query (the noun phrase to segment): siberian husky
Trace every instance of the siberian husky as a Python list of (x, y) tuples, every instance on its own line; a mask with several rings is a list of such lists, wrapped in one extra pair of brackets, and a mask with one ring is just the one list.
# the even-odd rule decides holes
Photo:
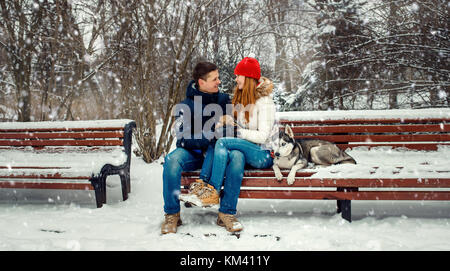
[(346, 163), (351, 164), (356, 164), (356, 161), (344, 151), (340, 149), (333, 143), (328, 141), (316, 139), (305, 139), (295, 140), (293, 131), (289, 125), (286, 125), (284, 131), (279, 131), (277, 139), (271, 144), (272, 146), (274, 158), (273, 163), (273, 168), (277, 180), (281, 181), (283, 177), (279, 168), (290, 170), (287, 180), (288, 185), (292, 185), (294, 183), (297, 170), (304, 168), (311, 162), (315, 164), (328, 166), (334, 164)]

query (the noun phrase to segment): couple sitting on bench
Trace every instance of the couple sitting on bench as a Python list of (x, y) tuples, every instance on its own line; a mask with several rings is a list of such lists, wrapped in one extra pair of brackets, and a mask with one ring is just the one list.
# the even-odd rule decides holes
[[(236, 85), (231, 103), (229, 95), (218, 91), (218, 87), (220, 83), (218, 67), (214, 64), (207, 62), (198, 63), (195, 67), (193, 73), (194, 80), (188, 84), (186, 92), (186, 99), (180, 103), (175, 111), (178, 118), (175, 126), (177, 133), (177, 148), (165, 157), (163, 175), (163, 191), (165, 219), (161, 227), (162, 234), (171, 233), (176, 233), (178, 226), (182, 224), (180, 217), (180, 199), (202, 206), (220, 205), (217, 222), (219, 226), (225, 227), (227, 231), (234, 232), (243, 230), (242, 224), (235, 217), (238, 199), (245, 166), (247, 164), (255, 168), (270, 168), (273, 162), (269, 149), (264, 148), (264, 144), (268, 141), (275, 122), (275, 105), (270, 95), (274, 86), (270, 80), (261, 76), (260, 66), (257, 60), (253, 58), (247, 57), (237, 64), (234, 72), (236, 76)], [(186, 171), (192, 171), (201, 168), (200, 178), (190, 185), (188, 195), (180, 195), (180, 188), (181, 172)], [(223, 194), (218, 195), (223, 185)]]

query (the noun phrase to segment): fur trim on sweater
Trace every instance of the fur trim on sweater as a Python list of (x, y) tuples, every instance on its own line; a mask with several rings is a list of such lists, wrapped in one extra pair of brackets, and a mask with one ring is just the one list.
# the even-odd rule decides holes
[(272, 93), (273, 89), (273, 85), (272, 81), (265, 77), (261, 77), (256, 88), (256, 93), (257, 91), (256, 98), (257, 99), (259, 99), (261, 97), (268, 96)]

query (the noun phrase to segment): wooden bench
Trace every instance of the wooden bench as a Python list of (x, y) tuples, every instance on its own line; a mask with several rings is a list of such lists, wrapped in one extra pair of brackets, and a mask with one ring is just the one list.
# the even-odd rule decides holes
[[(335, 165), (328, 167), (310, 167), (297, 172), (296, 180), (292, 186), (287, 185), (286, 180), (289, 170), (282, 171), (284, 178), (281, 183), (277, 181), (272, 169), (260, 170), (245, 170), (241, 188), (240, 198), (263, 199), (318, 199), (337, 200), (337, 211), (345, 219), (351, 222), (351, 200), (413, 200), (417, 201), (428, 200), (450, 200), (450, 113), (450, 109), (435, 109), (433, 110), (407, 110), (312, 112), (278, 113), (279, 125), (282, 129), (286, 123), (292, 126), (297, 139), (306, 138), (318, 138), (334, 142), (356, 159), (358, 165)], [(181, 183), (182, 193), (186, 193), (189, 184), (198, 178), (199, 171), (183, 172)]]
[(13, 122), (0, 123), (0, 189), (14, 191), (18, 189), (32, 189), (95, 190), (96, 207), (101, 207), (106, 201), (106, 178), (111, 175), (119, 175), (121, 180), (122, 196), (125, 201), (130, 191), (130, 168), (132, 133), (132, 129), (136, 126), (133, 120), (105, 120), (103, 121), (75, 121), (53, 122), (31, 122), (27, 123)]

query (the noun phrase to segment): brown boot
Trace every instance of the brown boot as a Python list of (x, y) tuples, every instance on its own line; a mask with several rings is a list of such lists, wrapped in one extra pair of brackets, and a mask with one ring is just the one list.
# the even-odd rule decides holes
[(181, 194), (179, 196), (179, 200), (190, 204), (195, 206), (202, 207), (210, 207), (214, 205), (218, 205), (219, 203), (219, 195), (217, 191), (212, 185), (208, 184), (206, 184), (206, 182), (202, 188), (195, 191), (195, 193)]
[(175, 214), (165, 214), (165, 221), (162, 223), (161, 228), (161, 233), (163, 234), (172, 233), (176, 233), (177, 231), (177, 227), (183, 224), (180, 218), (180, 212), (179, 212)]
[(201, 179), (197, 179), (192, 183), (190, 184), (188, 192), (190, 194), (196, 194), (205, 186), (205, 182)]
[(179, 200), (186, 203), (184, 204), (188, 207), (189, 207), (193, 205), (196, 206), (200, 206), (202, 202), (198, 199), (198, 195), (205, 186), (205, 182), (201, 179), (198, 179), (196, 180), (190, 184), (188, 191), (188, 193), (179, 195)]
[(234, 215), (222, 213), (220, 211), (218, 214), (217, 224), (220, 226), (225, 227), (227, 231), (232, 232), (236, 232), (244, 230), (242, 224), (238, 221)]
[(219, 204), (219, 194), (215, 188), (211, 185), (210, 184), (206, 184), (206, 186), (201, 189), (197, 194), (198, 199), (201, 201), (201, 206), (206, 207), (208, 207)]

